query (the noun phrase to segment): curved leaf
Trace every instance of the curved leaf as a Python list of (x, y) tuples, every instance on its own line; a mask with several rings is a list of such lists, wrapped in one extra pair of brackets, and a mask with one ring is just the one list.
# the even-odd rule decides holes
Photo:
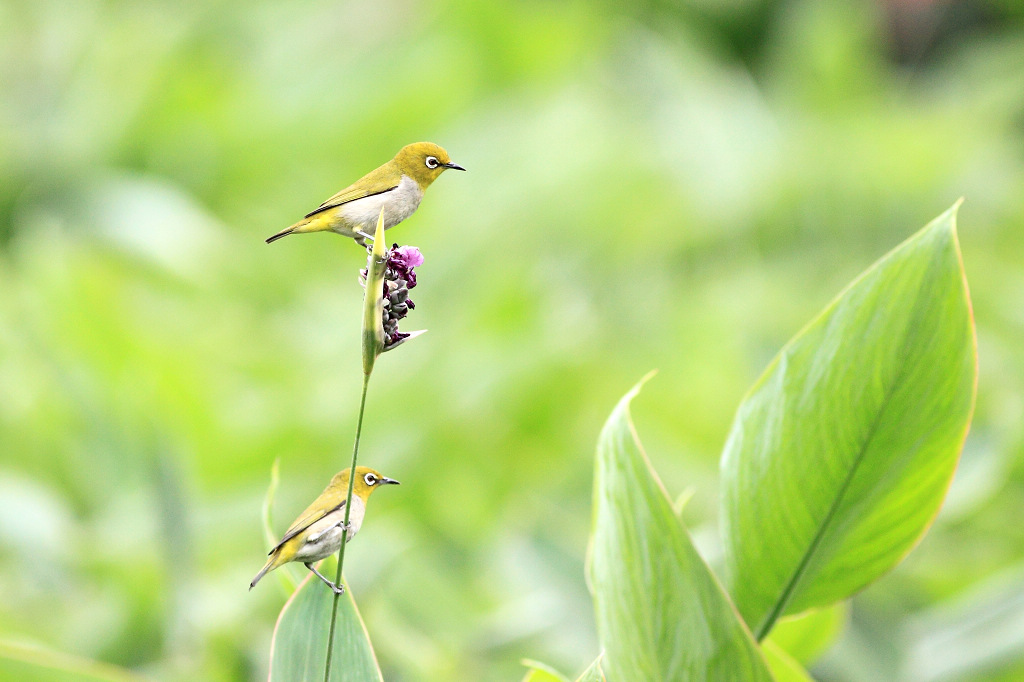
[(937, 512), (953, 475), (973, 408), (976, 368), (973, 322), (955, 231), (955, 206), (864, 272), (782, 350), (741, 403), (722, 457), (724, 540), (728, 583), (737, 607), (760, 640), (780, 616), (844, 599), (891, 569), (918, 541)]
[(529, 668), (522, 681), (523, 682), (568, 682), (567, 678), (552, 667), (539, 661), (525, 659), (520, 662)]
[(128, 670), (107, 663), (86, 659), (59, 651), (0, 639), (0, 679), (24, 682), (61, 682), (72, 679), (83, 682), (142, 682), (146, 679)]
[[(297, 680), (323, 680), (333, 598), (333, 592), (311, 574), (301, 584), (282, 609), (272, 637), (269, 682), (291, 682)], [(339, 601), (337, 624), (334, 636), (334, 654), (330, 682), (382, 682), (382, 676), (366, 630), (350, 592), (347, 588)], [(320, 572), (329, 574), (336, 564), (332, 557), (321, 563)]]
[(628, 413), (629, 403), (639, 390), (638, 385), (621, 400), (603, 429), (597, 447), (592, 544), (588, 569), (599, 636), (606, 653), (602, 664), (611, 679), (632, 682), (675, 680), (772, 680), (765, 663), (752, 638), (721, 587), (692, 544), (637, 439)]
[[(271, 478), (262, 507), (263, 530), (266, 547), (270, 548), (276, 546), (280, 537), (274, 530), (272, 516), (274, 501), (279, 483), (279, 458), (275, 458), (271, 470)], [(279, 582), (284, 588), (287, 595), (291, 595), (303, 577), (298, 572), (298, 565), (294, 563), (289, 563), (274, 572)]]

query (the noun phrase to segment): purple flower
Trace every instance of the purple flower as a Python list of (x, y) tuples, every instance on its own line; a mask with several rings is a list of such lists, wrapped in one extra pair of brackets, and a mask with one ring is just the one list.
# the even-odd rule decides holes
[(422, 265), (425, 260), (418, 248), (413, 246), (404, 246), (400, 247), (394, 243), (389, 259), (389, 263), (400, 263), (405, 267), (410, 269)]
[(420, 251), (415, 246), (404, 246), (400, 247), (395, 243), (388, 254), (388, 272), (385, 279), (392, 279), (389, 275), (394, 274), (396, 279), (404, 280), (410, 289), (416, 287), (416, 276), (413, 268), (423, 264), (424, 259)]
[[(408, 297), (409, 289), (414, 288), (417, 282), (414, 268), (424, 263), (424, 258), (418, 248), (411, 246), (399, 246), (395, 243), (387, 255), (387, 263), (383, 281), (383, 305), (382, 322), (384, 333), (384, 343), (382, 352), (390, 350), (409, 337), (409, 333), (399, 331), (398, 326), (399, 321), (405, 318), (409, 311), (415, 308), (414, 302)], [(366, 269), (360, 273), (365, 286)]]

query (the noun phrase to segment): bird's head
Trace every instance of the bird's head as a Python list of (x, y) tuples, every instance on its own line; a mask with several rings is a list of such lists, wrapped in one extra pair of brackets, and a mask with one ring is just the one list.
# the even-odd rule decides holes
[[(396, 485), (400, 482), (387, 477), (368, 467), (358, 466), (356, 470), (356, 478), (353, 485), (353, 494), (365, 500), (370, 496), (374, 490), (385, 485)], [(332, 481), (332, 486), (336, 487), (343, 491), (347, 491), (350, 468), (336, 474)]]
[(418, 142), (404, 147), (399, 151), (394, 160), (404, 174), (414, 179), (424, 189), (430, 185), (441, 173), (448, 169), (465, 170), (463, 167), (451, 161), (447, 151), (438, 145), (428, 142)]

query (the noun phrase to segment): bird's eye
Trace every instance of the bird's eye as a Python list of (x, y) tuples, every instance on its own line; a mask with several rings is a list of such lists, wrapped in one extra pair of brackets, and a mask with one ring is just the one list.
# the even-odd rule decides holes
[(429, 168), (433, 169), (438, 167), (440, 164), (437, 158), (433, 156), (427, 156), (425, 160), (425, 165)]
[(364, 476), (364, 480), (368, 486), (373, 486), (377, 482), (377, 478), (373, 474), (369, 473)]

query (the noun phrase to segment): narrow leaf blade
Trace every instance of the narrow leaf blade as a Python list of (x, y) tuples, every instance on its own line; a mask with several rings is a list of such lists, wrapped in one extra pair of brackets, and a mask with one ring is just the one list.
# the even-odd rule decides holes
[(581, 675), (576, 682), (607, 682), (604, 672), (601, 665), (603, 656), (599, 656)]
[(864, 272), (782, 350), (741, 403), (722, 457), (723, 527), (728, 583), (737, 606), (760, 640), (780, 616), (843, 600), (892, 568), (918, 541), (937, 512), (953, 475), (973, 408), (976, 368), (973, 322), (956, 236), (955, 206)]
[(24, 682), (63, 682), (67, 680), (74, 680), (82, 682), (143, 682), (147, 679), (133, 672), (108, 663), (86, 659), (70, 654), (39, 646), (6, 640), (0, 640), (0, 679)]
[(605, 651), (603, 666), (612, 680), (771, 680), (770, 673), (750, 634), (731, 605), (724, 591), (694, 548), (637, 439), (629, 415), (629, 403), (639, 390), (639, 385), (622, 398), (600, 435), (596, 459), (593, 530), (589, 570), (599, 636)]
[[(267, 547), (274, 547), (277, 543), (279, 536), (274, 533), (272, 516), (274, 501), (279, 483), (279, 467), (280, 461), (277, 457), (272, 464), (271, 473), (271, 479), (264, 500), (262, 508), (262, 516), (264, 536)], [(288, 564), (274, 572), (279, 582), (284, 588), (287, 595), (292, 594), (301, 579), (296, 572), (295, 564)]]

